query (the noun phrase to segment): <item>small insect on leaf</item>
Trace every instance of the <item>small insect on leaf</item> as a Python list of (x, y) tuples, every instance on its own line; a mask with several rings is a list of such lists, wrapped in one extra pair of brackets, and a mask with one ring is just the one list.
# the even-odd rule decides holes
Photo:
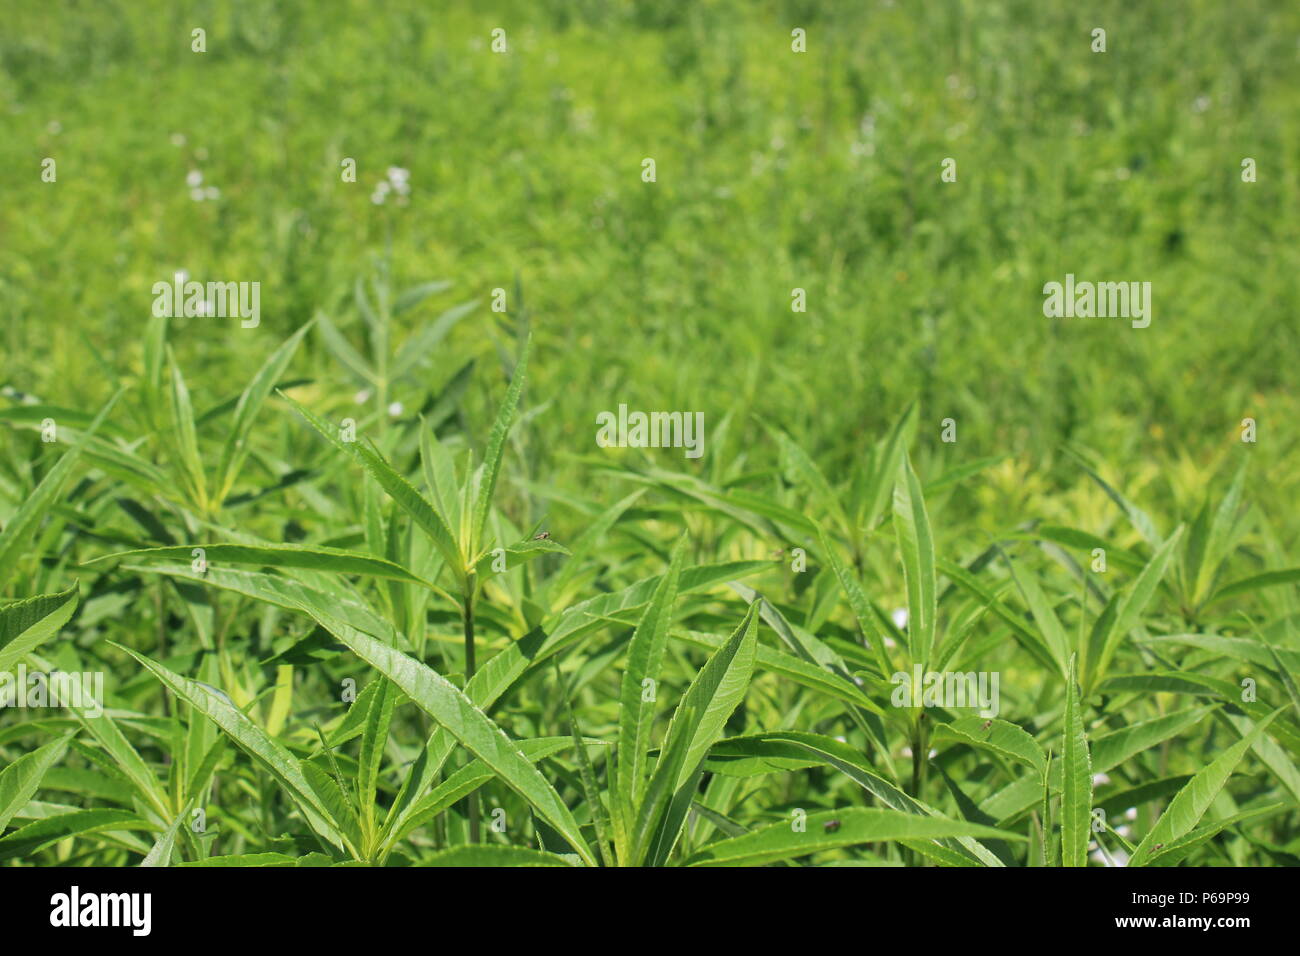
[(991, 727), (992, 719), (985, 721), (980, 730), (987, 730)]
[(549, 539), (550, 535), (549, 532), (543, 531), (534, 536), (534, 540), (542, 540)]
[(840, 820), (830, 820), (823, 825), (826, 832), (835, 832), (840, 828), (841, 824)]

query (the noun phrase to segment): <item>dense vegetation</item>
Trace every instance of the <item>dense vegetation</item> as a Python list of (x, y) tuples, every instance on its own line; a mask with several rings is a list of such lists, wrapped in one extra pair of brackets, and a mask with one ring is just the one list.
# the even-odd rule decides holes
[[(482, 3), (242, 3), (19, 6), (1, 35), (0, 308), (0, 859), (10, 864), (872, 865), (1295, 864), (1300, 853), (1300, 569), (1296, 569), (1296, 220), (1300, 10), (1262, 3), (1068, 9), (1032, 3)], [(1044, 316), (1043, 285), (1066, 277), (1152, 283), (1153, 322)], [(703, 413), (704, 453), (598, 444), (597, 416), (622, 406)], [(261, 320), (156, 314), (154, 285), (181, 272), (198, 281), (260, 282)], [(88, 707), (18, 699), (18, 675), (100, 674)], [(954, 685), (993, 693), (953, 704)]]

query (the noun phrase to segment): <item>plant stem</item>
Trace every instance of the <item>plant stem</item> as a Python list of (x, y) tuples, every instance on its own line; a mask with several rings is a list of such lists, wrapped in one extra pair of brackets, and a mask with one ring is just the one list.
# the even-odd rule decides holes
[(466, 598), (463, 610), (464, 643), (465, 657), (465, 678), (467, 683), (476, 673), (476, 656), (474, 636), (474, 620), (473, 597), (471, 596)]
[[(476, 659), (474, 633), (474, 600), (475, 582), (472, 574), (467, 582), (463, 608), (464, 648), (465, 652), (465, 675), (466, 687), (476, 672)], [(476, 844), (480, 842), (479, 793), (471, 793), (468, 799), (467, 811), (469, 818), (470, 842)]]
[(925, 785), (928, 762), (929, 734), (928, 729), (924, 724), (924, 711), (918, 718), (913, 737), (912, 750), (912, 796), (920, 800)]

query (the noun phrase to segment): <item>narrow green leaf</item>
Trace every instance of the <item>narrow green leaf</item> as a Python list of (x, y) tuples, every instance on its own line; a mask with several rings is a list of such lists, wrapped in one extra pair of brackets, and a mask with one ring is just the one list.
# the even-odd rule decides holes
[(421, 863), (422, 866), (439, 867), (557, 867), (574, 866), (572, 862), (561, 856), (528, 848), (490, 845), (471, 845), (455, 847), (437, 853)]
[(1041, 776), (1045, 769), (1046, 758), (1042, 749), (1030, 734), (1017, 725), (1000, 719), (988, 719), (978, 716), (971, 716), (936, 726), (931, 740), (936, 744), (951, 740), (974, 748), (991, 752), (1026, 765)]
[(62, 759), (72, 736), (68, 734), (18, 758), (0, 771), (0, 834), (13, 818), (33, 797), (47, 772)]
[(93, 809), (75, 811), (41, 819), (17, 829), (0, 839), (0, 860), (28, 857), (53, 844), (71, 837), (107, 830), (148, 830), (150, 825), (132, 812), (118, 809)]
[(895, 530), (903, 562), (904, 575), (907, 588), (909, 612), (907, 634), (912, 661), (924, 664), (929, 661), (934, 648), (937, 611), (937, 591), (933, 539), (919, 481), (906, 454), (904, 453), (894, 493), (894, 518)]
[(172, 854), (175, 846), (175, 838), (180, 827), (189, 814), (192, 804), (187, 802), (169, 826), (159, 836), (151, 849), (140, 864), (141, 868), (170, 867)]
[(168, 354), (172, 372), (169, 409), (171, 418), (171, 434), (175, 458), (174, 463), (188, 487), (190, 502), (201, 510), (206, 510), (208, 501), (206, 480), (198, 443), (194, 414), (189, 392), (178, 364), (169, 347)]
[(92, 437), (120, 398), (120, 391), (106, 403), (76, 444), (53, 465), (0, 532), (0, 588), (4, 587), (20, 557), (29, 550), (36, 525), (52, 508), (79, 457), (88, 445)]
[(1090, 648), (1089, 660), (1092, 666), (1086, 680), (1086, 686), (1090, 689), (1099, 681), (1105, 678), (1111, 660), (1123, 638), (1136, 626), (1154, 595), (1164, 575), (1183, 530), (1181, 525), (1156, 551), (1142, 572), (1125, 590), (1116, 607), (1114, 618), (1106, 632), (1100, 636), (1101, 642), (1100, 648)]
[(0, 607), (0, 672), (7, 672), (29, 653), (58, 633), (71, 617), (78, 604), (78, 585), (74, 585), (64, 592), (41, 595)]
[[(621, 684), (618, 747), (615, 775), (614, 822), (616, 831), (625, 841), (630, 839), (636, 808), (640, 803), (644, 789), (651, 730), (654, 722), (658, 680), (667, 640), (686, 545), (685, 538), (679, 539), (673, 550), (668, 571), (660, 580), (629, 643), (627, 658)], [(631, 851), (631, 844), (625, 844), (625, 851)]]
[(313, 323), (309, 320), (271, 354), (240, 395), (232, 425), (223, 448), (216, 476), (216, 493), (214, 501), (220, 503), (225, 501), (249, 451), (247, 445), (252, 426), (272, 388), (286, 369), (304, 335)]
[[(741, 623), (725, 644), (714, 652), (683, 695), (671, 721), (632, 834), (632, 861), (639, 865), (649, 852), (654, 854), (653, 864), (661, 865), (678, 837), (678, 827), (660, 834), (657, 847), (651, 846), (650, 840), (659, 828), (670, 802), (697, 773), (709, 749), (721, 736), (726, 722), (745, 696), (753, 672), (757, 642), (757, 602), (751, 603)], [(688, 787), (682, 798), (687, 808), (694, 791)]]
[(112, 645), (129, 654), (163, 683), (170, 690), (213, 721), (244, 751), (268, 770), (298, 807), (313, 830), (332, 844), (341, 845), (342, 835), (329, 821), (330, 815), (321, 803), (305, 776), (298, 760), (278, 742), (250, 720), (224, 693), (175, 673), (164, 666), (128, 648)]
[(357, 777), (358, 799), (366, 832), (373, 832), (375, 824), (375, 802), (378, 780), (385, 749), (389, 738), (389, 730), (398, 696), (389, 681), (380, 678), (380, 688), (372, 700), (364, 725)]
[(1092, 802), (1092, 771), (1077, 682), (1075, 659), (1071, 657), (1068, 668), (1062, 760), (1063, 784), (1061, 814), (1062, 866), (1086, 867), (1089, 840)]
[(378, 383), (378, 375), (338, 329), (325, 313), (318, 311), (314, 317), (326, 347), (343, 366), (354, 375), (359, 382), (375, 387)]
[(913, 401), (907, 407), (889, 434), (878, 446), (875, 458), (875, 466), (860, 502), (859, 526), (863, 531), (871, 531), (890, 503), (898, 476), (915, 428), (917, 405)]
[(1007, 840), (1025, 840), (1024, 835), (967, 822), (909, 814), (889, 809), (850, 808), (807, 814), (801, 830), (793, 820), (780, 822), (753, 831), (742, 836), (728, 838), (705, 846), (684, 862), (688, 866), (755, 866), (866, 843), (896, 840), (915, 840), (967, 836)]
[(463, 578), (466, 570), (464, 553), (451, 529), (439, 513), (373, 448), (360, 442), (344, 442), (339, 439), (335, 429), (299, 403), (281, 393), (310, 424), (340, 450), (359, 461), (367, 471), (398, 505), (428, 534), (444, 560)]
[(483, 463), (483, 476), (475, 503), (472, 530), (467, 552), (472, 554), (481, 546), (488, 513), (499, 476), (506, 438), (513, 421), (525, 380), (531, 345), (531, 335), (525, 342), (518, 360), (505, 397), (491, 431)]
[(1174, 798), (1156, 823), (1139, 844), (1133, 855), (1130, 865), (1140, 866), (1149, 864), (1156, 854), (1192, 831), (1229, 778), (1245, 754), (1282, 709), (1280, 708), (1261, 721), (1239, 741), (1222, 752), (1214, 761), (1197, 773), (1193, 777)]
[(194, 547), (203, 548), (207, 567), (213, 569), (225, 564), (280, 568), (295, 568), (342, 574), (353, 574), (417, 584), (441, 594), (446, 592), (394, 562), (362, 553), (316, 545), (212, 543), (194, 546), (188, 545), (145, 549), (115, 553), (94, 558), (87, 564), (114, 559), (139, 558), (149, 560), (175, 560), (190, 561)]
[(518, 746), (460, 690), (428, 666), (316, 609), (303, 607), (323, 626), (361, 658), (389, 679), (415, 703), (496, 773), (500, 779), (514, 790), (566, 839), (589, 865), (596, 865), (571, 813), (554, 789), (520, 751)]
[(1066, 663), (1070, 655), (1069, 640), (1056, 612), (1042, 590), (1034, 574), (1020, 570), (1009, 556), (1005, 556), (1013, 578), (1032, 614), (1041, 634), (1043, 644), (1050, 650), (1057, 673), (1064, 675), (1066, 671)]

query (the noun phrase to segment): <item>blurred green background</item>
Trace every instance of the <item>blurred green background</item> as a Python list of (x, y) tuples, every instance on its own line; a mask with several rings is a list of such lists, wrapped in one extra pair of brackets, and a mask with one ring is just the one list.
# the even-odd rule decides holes
[[(1067, 442), (1093, 453), (1130, 495), (1159, 515), (1185, 514), (1237, 451), (1241, 418), (1258, 419), (1257, 496), (1285, 542), (1295, 543), (1297, 304), (1300, 6), (1282, 3), (802, 2), (198, 2), (4, 2), (0, 28), (0, 383), (54, 404), (91, 409), (138, 369), (153, 283), (184, 269), (196, 280), (261, 281), (261, 327), (214, 318), (176, 319), (169, 334), (199, 408), (229, 397), (287, 334), (322, 309), (360, 346), (353, 284), (386, 264), (396, 289), (435, 278), (456, 283), (398, 320), (413, 329), (458, 302), (479, 302), (393, 398), (414, 409), (474, 356), (480, 359), (464, 400), (473, 433), (483, 434), (501, 385), (499, 354), (526, 323), (538, 339), (529, 387), (537, 476), (610, 499), (589, 471), (597, 412), (618, 407), (703, 410), (711, 427), (733, 412), (726, 447), (709, 446), (704, 464), (671, 455), (670, 468), (704, 469), (711, 454), (746, 465), (775, 459), (760, 419), (781, 425), (835, 477), (914, 399), (920, 400), (919, 468), (933, 476), (963, 459), (1005, 456), (958, 499), (969, 520), (995, 528), (1033, 513), (1113, 514), (1060, 449)], [(1123, 319), (1044, 319), (1041, 286), (1072, 272), (1081, 279), (1151, 281), (1155, 313), (1150, 328), (1133, 331)], [(293, 366), (338, 404), (355, 391), (314, 332)], [(388, 166), (409, 169), (409, 202), (372, 200)], [(509, 290), (505, 316), (487, 308), (494, 287)], [(958, 421), (958, 445), (938, 441), (945, 417)], [(958, 160), (958, 182), (939, 181), (944, 157)], [(42, 158), (57, 159), (57, 183), (40, 181)], [(1241, 182), (1242, 158), (1257, 160), (1258, 183)], [(1090, 51), (1093, 28), (1107, 29), (1107, 53)], [(791, 52), (792, 28), (807, 30), (807, 53)], [(807, 290), (807, 313), (790, 312), (794, 287)], [(207, 53), (190, 52), (193, 28), (206, 29)], [(356, 158), (357, 183), (340, 181), (343, 158)], [(657, 183), (641, 182), (642, 158), (656, 159)], [(508, 54), (489, 50), (495, 28), (506, 30)], [(193, 199), (195, 174), (219, 196)]]

